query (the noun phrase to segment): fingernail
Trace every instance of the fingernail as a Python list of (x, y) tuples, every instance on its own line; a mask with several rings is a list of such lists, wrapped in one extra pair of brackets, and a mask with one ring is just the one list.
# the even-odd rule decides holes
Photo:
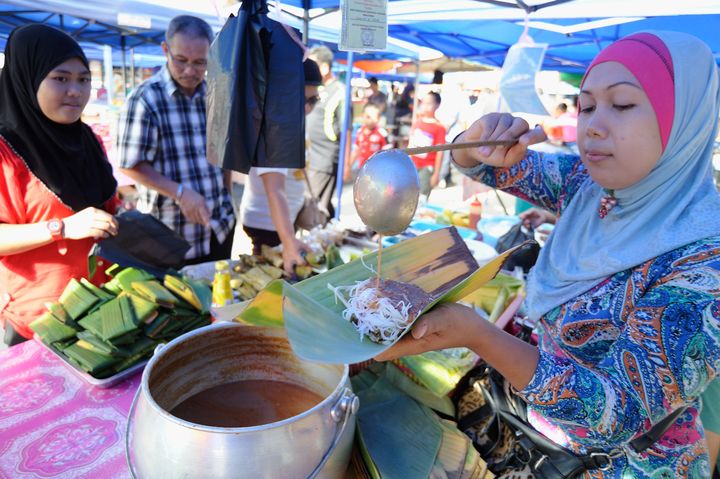
[(419, 339), (423, 337), (427, 331), (427, 324), (425, 323), (421, 323), (421, 324), (412, 329), (412, 334), (415, 339)]
[(481, 147), (480, 150), (480, 154), (484, 156), (489, 156), (492, 152), (492, 148), (488, 147)]

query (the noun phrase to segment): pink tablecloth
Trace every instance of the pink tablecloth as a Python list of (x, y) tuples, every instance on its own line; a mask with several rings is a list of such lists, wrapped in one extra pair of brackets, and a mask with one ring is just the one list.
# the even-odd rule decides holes
[(58, 358), (35, 342), (29, 341), (0, 352), (0, 477), (13, 479), (47, 477), (107, 479), (130, 477), (125, 458), (125, 430), (129, 408), (140, 380), (140, 374), (107, 389), (93, 387), (74, 375)]

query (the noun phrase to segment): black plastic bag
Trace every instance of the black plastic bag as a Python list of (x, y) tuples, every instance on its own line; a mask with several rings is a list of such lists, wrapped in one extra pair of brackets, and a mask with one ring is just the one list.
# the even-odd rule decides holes
[(496, 250), (500, 253), (531, 239), (532, 241), (515, 252), (508, 258), (502, 268), (511, 271), (517, 266), (521, 267), (526, 274), (536, 262), (540, 251), (540, 245), (534, 241), (534, 233), (532, 229), (527, 228), (520, 223), (515, 225), (506, 233), (499, 238), (496, 245)]
[(268, 18), (266, 0), (244, 0), (237, 17), (231, 16), (210, 47), (208, 63), (207, 120), (207, 157), (210, 162), (222, 168), (247, 173), (252, 166), (266, 167), (303, 168), (305, 164), (304, 151), (304, 91), (303, 50), (283, 25)]
[(191, 246), (187, 241), (156, 218), (148, 214), (141, 213), (136, 210), (129, 210), (116, 216), (119, 225), (118, 230), (118, 235), (110, 237), (99, 242), (95, 251), (96, 255), (125, 267), (134, 266), (149, 270), (154, 273), (158, 271), (163, 272), (169, 268), (178, 269), (184, 265), (185, 255)]

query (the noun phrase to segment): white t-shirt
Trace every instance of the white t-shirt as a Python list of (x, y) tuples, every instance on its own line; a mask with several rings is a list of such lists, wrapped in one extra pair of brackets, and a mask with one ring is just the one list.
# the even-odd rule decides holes
[(248, 174), (241, 203), (241, 222), (245, 226), (271, 231), (277, 231), (272, 221), (269, 204), (261, 175), (273, 172), (285, 175), (285, 190), (291, 223), (293, 223), (304, 203), (305, 181), (302, 170), (283, 168), (267, 168), (253, 167)]

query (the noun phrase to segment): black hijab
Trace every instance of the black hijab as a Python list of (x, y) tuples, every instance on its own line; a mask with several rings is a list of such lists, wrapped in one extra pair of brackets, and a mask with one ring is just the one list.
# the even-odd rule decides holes
[(88, 62), (79, 44), (65, 33), (43, 24), (33, 24), (15, 29), (6, 41), (5, 64), (0, 77), (0, 133), (23, 159), (33, 174), (75, 212), (90, 206), (100, 207), (114, 195), (117, 184), (112, 173), (112, 169), (100, 144), (90, 127), (80, 121), (67, 125), (56, 123), (45, 116), (40, 109), (36, 95), (39, 86), (49, 72), (62, 63), (73, 58), (78, 58), (88, 67)]

